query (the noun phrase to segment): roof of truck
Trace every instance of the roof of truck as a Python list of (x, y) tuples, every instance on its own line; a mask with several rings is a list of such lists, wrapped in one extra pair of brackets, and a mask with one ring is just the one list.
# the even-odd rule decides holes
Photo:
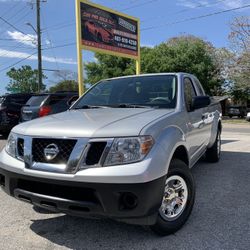
[(193, 76), (192, 74), (183, 72), (167, 72), (165, 73), (149, 73), (145, 74), (133, 75), (123, 76), (110, 78), (104, 79), (102, 80), (112, 80), (116, 79), (129, 78), (138, 77), (153, 76), (169, 75), (177, 75), (175, 76), (182, 75), (186, 75)]

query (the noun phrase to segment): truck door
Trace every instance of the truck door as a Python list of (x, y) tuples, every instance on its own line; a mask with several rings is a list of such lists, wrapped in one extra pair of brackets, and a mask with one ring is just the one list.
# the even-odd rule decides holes
[(204, 110), (203, 108), (194, 110), (193, 111), (191, 107), (192, 103), (192, 98), (196, 97), (197, 96), (197, 92), (192, 81), (190, 77), (185, 77), (184, 80), (184, 97), (187, 114), (186, 125), (187, 132), (186, 135), (186, 139), (189, 146), (191, 164), (195, 162), (200, 156), (204, 151), (206, 147), (207, 139), (207, 132), (208, 128), (205, 125), (204, 119), (207, 119), (204, 115)]

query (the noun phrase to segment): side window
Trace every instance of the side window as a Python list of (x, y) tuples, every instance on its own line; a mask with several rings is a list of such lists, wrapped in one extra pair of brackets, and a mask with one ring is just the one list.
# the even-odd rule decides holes
[(194, 80), (196, 87), (198, 94), (197, 92), (198, 96), (205, 96), (205, 93), (201, 85), (201, 84), (197, 78), (194, 78)]
[(68, 101), (64, 100), (66, 99), (66, 96), (64, 95), (51, 95), (49, 99), (47, 100), (46, 104), (49, 105), (56, 105), (61, 103), (64, 102), (66, 103)]
[(195, 90), (191, 81), (189, 78), (185, 78), (184, 81), (184, 95), (186, 107), (188, 112), (192, 111), (191, 110), (192, 98), (196, 96), (197, 96)]

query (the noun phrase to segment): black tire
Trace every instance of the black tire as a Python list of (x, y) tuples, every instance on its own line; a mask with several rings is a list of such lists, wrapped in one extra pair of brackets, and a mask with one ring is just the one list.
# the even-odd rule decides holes
[(217, 132), (216, 140), (211, 148), (208, 148), (205, 155), (206, 161), (210, 162), (211, 163), (215, 163), (219, 161), (220, 160), (221, 150), (221, 132), (219, 129)]
[(175, 233), (177, 231), (184, 225), (190, 215), (191, 212), (194, 204), (195, 198), (195, 183), (192, 175), (189, 168), (188, 167), (184, 162), (178, 159), (173, 159), (170, 165), (170, 167), (166, 180), (170, 177), (173, 176), (178, 176), (182, 178), (185, 182), (187, 187), (188, 194), (187, 192), (187, 199), (186, 204), (182, 211), (176, 218), (172, 219), (171, 220), (165, 217), (165, 219), (163, 216), (161, 211), (160, 213), (160, 207), (159, 209), (156, 223), (150, 227), (155, 233), (161, 236), (164, 236)]
[(231, 114), (230, 116), (229, 114), (229, 118), (232, 118)]

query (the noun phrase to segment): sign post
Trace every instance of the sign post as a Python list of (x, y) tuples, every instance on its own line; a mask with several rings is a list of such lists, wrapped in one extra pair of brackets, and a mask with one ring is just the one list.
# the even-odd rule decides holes
[(78, 70), (78, 86), (79, 96), (81, 96), (84, 92), (84, 86), (83, 69), (82, 51), (81, 44), (81, 23), (78, 21), (82, 19), (81, 18), (80, 4), (79, 0), (76, 0), (76, 8), (75, 6), (76, 12), (76, 25), (77, 45), (77, 52)]
[(83, 67), (82, 50), (84, 49), (116, 56), (119, 56), (136, 60), (136, 74), (140, 74), (141, 63), (140, 60), (140, 34), (139, 19), (127, 15), (91, 2), (84, 0), (76, 0), (76, 22), (77, 44), (78, 70), (79, 96), (84, 93), (83, 75)]
[(137, 40), (138, 42), (138, 57), (136, 61), (136, 75), (139, 75), (141, 71), (141, 60), (140, 45), (140, 23), (138, 19), (137, 28), (138, 32), (138, 36)]

